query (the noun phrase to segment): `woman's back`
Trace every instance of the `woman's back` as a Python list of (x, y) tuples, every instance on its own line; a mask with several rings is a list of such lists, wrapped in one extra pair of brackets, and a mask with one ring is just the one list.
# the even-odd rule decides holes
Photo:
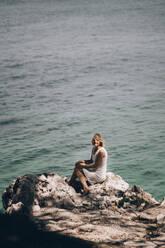
[(101, 165), (100, 163), (99, 165), (96, 169), (96, 171), (95, 171), (97, 176), (101, 179), (104, 180), (106, 179), (107, 163), (107, 157), (108, 157), (106, 149), (103, 147), (101, 147), (94, 155), (92, 159), (93, 159), (94, 157), (95, 161), (100, 151), (102, 150), (104, 151), (104, 155), (101, 161)]

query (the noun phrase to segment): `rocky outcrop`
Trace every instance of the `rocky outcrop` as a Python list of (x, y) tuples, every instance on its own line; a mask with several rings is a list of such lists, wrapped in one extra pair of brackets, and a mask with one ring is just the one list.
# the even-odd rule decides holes
[(105, 246), (110, 247), (160, 247), (165, 241), (165, 207), (164, 200), (158, 203), (149, 193), (145, 192), (137, 185), (131, 186), (120, 177), (112, 173), (107, 173), (107, 177), (104, 183), (90, 186), (90, 193), (83, 197), (80, 192), (81, 189), (78, 181), (74, 188), (68, 185), (66, 178), (62, 178), (55, 173), (45, 173), (41, 175), (27, 175), (20, 177), (6, 189), (2, 196), (3, 204), (7, 214), (12, 214), (16, 213), (27, 214), (32, 217), (34, 222), (40, 227), (48, 231), (57, 231), (65, 235), (92, 242), (96, 245), (101, 247)]
[(3, 205), (7, 213), (10, 213), (20, 211), (26, 212), (27, 211), (34, 211), (39, 210), (43, 207), (55, 207), (65, 209), (72, 209), (76, 208), (82, 211), (98, 209), (103, 209), (115, 204), (122, 204), (121, 202), (123, 199), (123, 194), (129, 187), (128, 183), (122, 180), (122, 178), (112, 173), (107, 173), (107, 177), (106, 181), (102, 184), (96, 184), (90, 187), (90, 194), (85, 198), (79, 193), (81, 189), (78, 180), (75, 189), (67, 184), (67, 178), (62, 178), (55, 173), (47, 173), (39, 175), (26, 175), (17, 179), (14, 183), (10, 185), (2, 195)]

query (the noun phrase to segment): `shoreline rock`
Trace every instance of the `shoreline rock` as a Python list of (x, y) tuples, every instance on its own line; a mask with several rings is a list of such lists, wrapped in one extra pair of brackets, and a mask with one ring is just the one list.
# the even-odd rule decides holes
[(37, 175), (27, 175), (17, 178), (4, 192), (2, 196), (3, 205), (8, 215), (17, 214), (21, 214), (30, 216), (34, 223), (41, 229), (50, 232), (60, 232), (61, 234), (91, 242), (96, 245), (105, 245), (111, 247), (140, 247), (157, 247), (165, 241), (165, 207), (164, 200), (161, 202), (157, 202), (152, 195), (144, 191), (137, 185), (131, 186), (119, 176), (112, 173), (107, 173), (107, 177), (104, 183), (90, 186), (90, 193), (86, 196), (81, 197), (79, 181), (75, 187), (75, 189), (67, 184), (65, 180), (54, 172)]

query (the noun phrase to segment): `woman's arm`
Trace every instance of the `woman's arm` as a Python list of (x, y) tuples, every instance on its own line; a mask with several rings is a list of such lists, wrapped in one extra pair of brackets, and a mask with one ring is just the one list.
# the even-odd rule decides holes
[(81, 168), (87, 168), (85, 169), (92, 168), (97, 168), (101, 165), (102, 161), (102, 160), (105, 156), (105, 152), (102, 150), (98, 153), (95, 163), (86, 164), (88, 163), (81, 164)]
[(91, 158), (88, 160), (80, 160), (76, 162), (75, 167), (78, 168), (84, 168), (85, 165), (91, 165), (93, 163), (92, 156), (93, 151), (92, 149)]
[(84, 160), (84, 163), (86, 164), (90, 164), (94, 161), (91, 159), (89, 160)]

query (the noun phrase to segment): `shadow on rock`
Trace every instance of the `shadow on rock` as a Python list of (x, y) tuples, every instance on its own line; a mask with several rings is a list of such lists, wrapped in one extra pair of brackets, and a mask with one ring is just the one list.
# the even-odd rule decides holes
[(20, 215), (9, 216), (4, 214), (0, 214), (0, 246), (3, 247), (8, 248), (12, 248), (16, 247), (19, 248), (34, 248), (32, 247), (39, 248), (48, 248), (53, 247), (62, 248), (69, 247), (78, 248), (76, 247), (83, 248), (90, 248), (94, 247), (93, 243), (84, 241), (76, 238), (71, 237), (61, 234), (54, 232), (49, 232), (38, 230), (37, 226), (30, 220), (28, 216), (24, 216)]

